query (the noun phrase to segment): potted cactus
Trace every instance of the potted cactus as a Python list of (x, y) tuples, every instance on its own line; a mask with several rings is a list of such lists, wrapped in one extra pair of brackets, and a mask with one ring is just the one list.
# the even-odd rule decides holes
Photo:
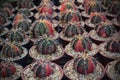
[[(119, 59), (120, 57), (120, 40), (115, 38), (111, 39), (110, 40), (103, 43), (99, 45), (99, 47), (101, 55), (105, 56), (106, 57), (112, 59)], [(117, 35), (117, 37), (118, 37), (118, 36)]]
[(15, 42), (5, 42), (7, 43), (3, 46), (0, 57), (2, 60), (11, 61), (16, 61), (21, 59), (26, 56), (28, 52), (27, 49), (21, 46), (17, 43)]
[(21, 74), (21, 72), (23, 68), (22, 66), (17, 64), (13, 62), (0, 61), (0, 79), (3, 80), (11, 79), (12, 80), (16, 80), (20, 78)]
[(24, 68), (21, 77), (22, 75), (22, 80), (37, 79), (48, 80), (46, 79), (51, 80), (61, 80), (63, 76), (63, 72), (61, 67), (54, 63), (46, 61), (36, 60), (38, 61), (36, 61), (29, 65)]
[(78, 24), (74, 23), (68, 23), (68, 24), (65, 28), (60, 34), (60, 38), (67, 41), (71, 41), (74, 37), (80, 34), (81, 35), (85, 35), (86, 34), (87, 36), (87, 33), (84, 28), (83, 25), (83, 23)]
[(42, 20), (39, 20), (35, 21), (31, 27), (31, 32), (30, 33), (31, 39), (34, 43), (38, 38), (39, 40), (39, 37), (41, 37), (45, 35), (47, 35), (55, 39), (58, 38), (58, 34), (55, 30), (52, 23), (48, 20), (44, 20), (46, 19)]
[(93, 28), (97, 27), (95, 26), (98, 25), (102, 23), (103, 21), (103, 23), (107, 21), (107, 20), (106, 16), (102, 13), (95, 12), (90, 14), (90, 18), (86, 20), (86, 23), (87, 27)]
[(95, 55), (98, 51), (97, 45), (93, 43), (92, 42), (88, 37), (89, 36), (83, 36), (79, 35), (74, 38), (72, 40), (66, 47), (65, 45), (65, 50), (64, 50), (66, 54), (67, 54), (72, 57), (77, 57), (83, 55), (84, 51), (88, 50), (87, 54), (91, 56)]
[(42, 38), (39, 40), (38, 41), (36, 44), (35, 46), (34, 44), (34, 46), (30, 48), (29, 53), (32, 58), (37, 60), (41, 59), (42, 60), (47, 60), (51, 61), (56, 60), (63, 56), (64, 53), (62, 47), (56, 42), (54, 42), (56, 41), (46, 36), (44, 37), (46, 38)]
[(8, 32), (8, 35), (7, 40), (13, 42), (15, 41), (16, 42), (20, 44), (20, 45), (24, 45), (28, 43), (29, 42), (29, 38), (25, 33), (25, 32), (19, 29), (12, 29), (12, 30)]
[(100, 63), (96, 60), (93, 58), (86, 55), (85, 56), (86, 52), (82, 57), (78, 57), (69, 61), (65, 64), (63, 69), (65, 76), (69, 78), (71, 80), (101, 80), (104, 75), (105, 71), (101, 63)]
[(84, 11), (80, 14), (85, 18), (89, 18), (91, 13), (98, 12), (99, 13), (103, 12), (103, 10), (100, 2), (96, 0), (86, 0), (84, 4), (84, 6), (83, 6), (85, 11)]
[(101, 24), (96, 26), (95, 29), (89, 32), (91, 38), (98, 41), (106, 41), (111, 38), (114, 33), (116, 33), (116, 31), (113, 25), (109, 22), (104, 22), (106, 23), (101, 23)]
[(104, 69), (106, 69), (106, 73), (108, 77), (112, 80), (119, 80), (120, 78), (120, 60), (115, 60), (107, 64), (106, 68)]

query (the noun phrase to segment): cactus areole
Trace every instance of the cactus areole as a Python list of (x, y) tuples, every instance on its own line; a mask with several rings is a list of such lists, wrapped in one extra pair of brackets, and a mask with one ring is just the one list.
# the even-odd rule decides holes
[(50, 63), (48, 62), (38, 62), (33, 66), (32, 70), (36, 78), (37, 77), (42, 78), (43, 77), (47, 77), (51, 75), (52, 73), (53, 75), (53, 71), (54, 72), (52, 67)]
[(77, 52), (84, 52), (86, 50), (92, 50), (92, 42), (89, 38), (85, 37), (87, 38), (82, 37), (78, 37), (72, 40), (72, 46), (73, 50), (75, 50)]
[(36, 48), (39, 53), (44, 55), (48, 54), (52, 54), (56, 52), (57, 48), (57, 47), (56, 43), (52, 40), (46, 38), (44, 39), (40, 39), (42, 40), (38, 41), (38, 43), (36, 47)]
[(94, 58), (88, 57), (79, 57), (81, 58), (76, 58), (74, 61), (74, 66), (75, 70), (79, 72), (81, 74), (88, 75), (86, 74), (94, 73), (96, 66), (96, 60)]
[(5, 62), (0, 62), (0, 76), (1, 78), (12, 77), (10, 76), (14, 75), (15, 71), (16, 73), (16, 68), (13, 64)]

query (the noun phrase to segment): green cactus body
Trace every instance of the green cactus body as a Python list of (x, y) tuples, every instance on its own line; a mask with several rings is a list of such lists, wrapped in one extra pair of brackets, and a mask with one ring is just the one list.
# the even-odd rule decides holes
[(111, 40), (109, 41), (108, 41), (106, 46), (106, 50), (112, 52), (116, 52), (120, 54), (120, 41), (114, 40), (116, 41)]
[(76, 35), (82, 34), (84, 32), (83, 28), (73, 24), (69, 24), (71, 25), (68, 25), (64, 32), (64, 35), (67, 37), (72, 37)]
[(111, 25), (100, 25), (95, 28), (95, 29), (98, 35), (102, 37), (108, 37), (113, 36), (111, 35), (115, 32), (115, 28)]
[(44, 55), (48, 54), (52, 54), (56, 52), (57, 48), (57, 46), (54, 41), (47, 39), (41, 39), (38, 43), (36, 47), (36, 48), (39, 53)]
[(77, 52), (84, 52), (86, 50), (91, 50), (92, 48), (92, 41), (88, 38), (76, 38), (72, 40), (72, 46), (73, 50), (75, 50)]
[(42, 63), (39, 63), (35, 64), (35, 65), (32, 70), (33, 71), (35, 76), (40, 78), (45, 77), (47, 77), (51, 75), (52, 73), (53, 75), (53, 71), (54, 72), (52, 67), (50, 63), (46, 62)]
[(19, 21), (14, 27), (19, 28), (17, 29), (21, 29), (26, 32), (30, 29), (28, 28), (32, 25), (27, 21), (23, 20)]
[(6, 17), (1, 14), (0, 15), (0, 25), (3, 25), (7, 22)]
[(84, 74), (84, 75), (92, 73), (94, 73), (94, 72), (96, 65), (96, 60), (92, 58), (87, 59), (89, 58), (87, 58), (85, 59), (81, 57), (82, 58), (76, 58), (74, 61), (74, 66), (75, 70), (79, 72), (80, 74)]
[(10, 43), (12, 44), (7, 44), (3, 46), (2, 51), (3, 56), (7, 58), (14, 58), (22, 55), (23, 53), (23, 48), (19, 45), (15, 43)]
[(20, 9), (19, 12), (19, 14), (24, 14), (26, 16), (30, 16), (31, 15), (31, 11), (28, 9)]
[(29, 9), (33, 7), (34, 5), (32, 1), (33, 0), (18, 0), (17, 3), (17, 7), (20, 8), (29, 8)]
[(45, 34), (50, 35), (54, 35), (54, 30), (50, 24), (52, 23), (49, 24), (45, 22), (36, 22), (34, 26), (33, 25), (33, 30), (30, 32), (32, 32), (32, 36), (35, 38), (39, 38), (37, 37), (42, 36)]
[(16, 68), (13, 64), (5, 62), (0, 62), (0, 77), (4, 78), (13, 76), (15, 74), (16, 70)]
[(16, 31), (11, 31), (11, 32), (8, 37), (8, 38), (11, 42), (15, 41), (18, 42), (22, 42), (25, 38), (25, 33), (21, 30), (14, 30)]
[(120, 61), (119, 61), (115, 64), (114, 68), (116, 73), (120, 75)]

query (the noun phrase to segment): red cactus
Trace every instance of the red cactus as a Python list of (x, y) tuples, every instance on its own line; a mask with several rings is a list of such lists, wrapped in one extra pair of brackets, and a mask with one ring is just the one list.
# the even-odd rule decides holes
[(2, 78), (7, 77), (11, 77), (13, 74), (14, 76), (14, 74), (16, 71), (16, 67), (13, 65), (9, 63), (5, 62), (1, 62), (0, 65), (0, 77), (4, 77)]
[(75, 70), (79, 72), (81, 74), (86, 74), (84, 75), (88, 74), (93, 73), (95, 69), (96, 65), (96, 60), (93, 58), (87, 56), (83, 56), (79, 58), (76, 58), (74, 61), (74, 66)]

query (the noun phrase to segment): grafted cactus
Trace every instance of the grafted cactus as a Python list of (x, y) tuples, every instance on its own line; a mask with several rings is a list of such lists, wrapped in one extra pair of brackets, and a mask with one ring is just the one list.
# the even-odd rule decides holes
[(73, 23), (69, 24), (65, 29), (64, 32), (63, 32), (66, 37), (73, 37), (77, 35), (82, 34), (84, 33), (84, 29), (80, 26), (76, 24), (71, 24)]
[(115, 30), (114, 26), (110, 25), (111, 24), (103, 23), (105, 24), (98, 25), (95, 29), (97, 33), (99, 36), (104, 38), (112, 36), (112, 35), (115, 31)]
[(57, 47), (56, 43), (52, 40), (48, 38), (45, 38), (41, 39), (40, 42), (39, 40), (37, 45), (36, 48), (39, 53), (44, 55), (48, 54), (52, 54), (56, 52), (57, 48)]
[(95, 12), (96, 13), (91, 13), (90, 18), (90, 22), (93, 24), (97, 25), (101, 23), (102, 22), (106, 22), (106, 16), (103, 14)]
[(108, 40), (106, 47), (105, 47), (107, 51), (114, 52), (115, 53), (119, 53), (120, 55), (120, 40), (110, 40), (109, 42)]
[(3, 56), (7, 58), (14, 58), (20, 56), (24, 53), (23, 50), (22, 46), (21, 46), (18, 44), (14, 42), (13, 43), (9, 42), (11, 43), (7, 43), (3, 46), (2, 51)]
[(47, 77), (53, 74), (54, 73), (53, 68), (49, 62), (41, 61), (40, 61), (36, 62), (37, 63), (33, 66), (32, 70), (35, 76), (40, 78)]
[(94, 73), (96, 66), (96, 60), (93, 58), (86, 56), (81, 56), (83, 57), (76, 58), (74, 61), (74, 66), (75, 70), (79, 72), (80, 74), (84, 74), (84, 75), (92, 73)]
[(51, 22), (47, 20), (41, 20), (37, 21), (33, 24), (31, 32), (31, 36), (34, 38), (38, 38), (39, 36), (43, 36), (44, 34), (51, 35), (53, 36), (55, 31), (53, 27)]
[(0, 76), (1, 78), (5, 78), (10, 77), (14, 75), (16, 71), (16, 67), (11, 63), (2, 61), (0, 63)]
[(71, 43), (73, 45), (71, 45), (74, 51), (75, 50), (77, 52), (83, 52), (87, 50), (92, 50), (92, 41), (87, 37), (77, 36), (79, 37), (74, 38)]

